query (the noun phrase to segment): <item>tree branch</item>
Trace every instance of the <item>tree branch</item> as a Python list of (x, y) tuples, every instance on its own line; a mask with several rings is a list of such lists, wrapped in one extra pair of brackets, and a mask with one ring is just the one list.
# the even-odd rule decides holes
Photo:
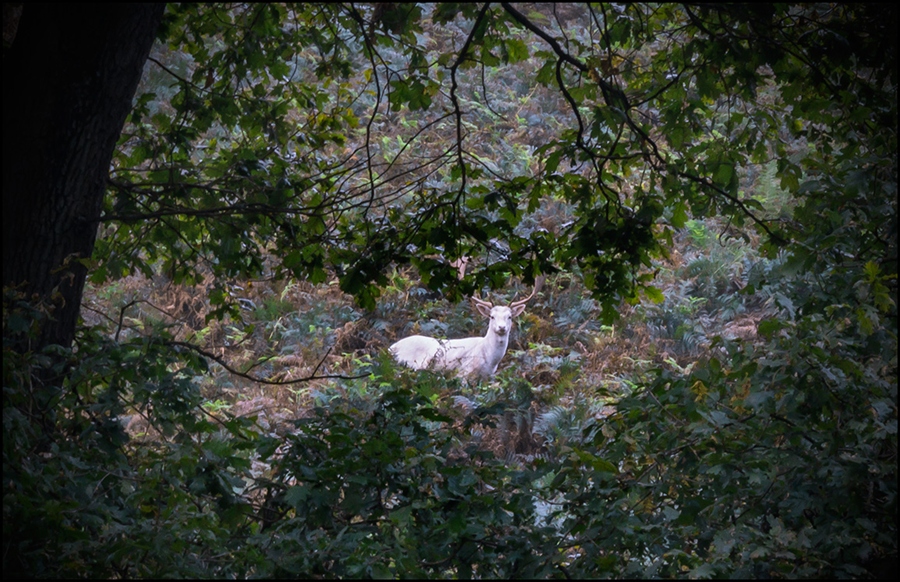
[(284, 381), (279, 381), (256, 377), (238, 370), (227, 364), (224, 359), (197, 346), (188, 342), (173, 340), (165, 342), (167, 345), (186, 348), (214, 361), (223, 367), (230, 373), (256, 383), (271, 385), (289, 385), (307, 382), (314, 380), (325, 379), (336, 379), (351, 380), (369, 377), (369, 374), (362, 374), (349, 376), (340, 374), (331, 374), (317, 375), (318, 371), (331, 351), (330, 349), (318, 363), (311, 375), (299, 379)]

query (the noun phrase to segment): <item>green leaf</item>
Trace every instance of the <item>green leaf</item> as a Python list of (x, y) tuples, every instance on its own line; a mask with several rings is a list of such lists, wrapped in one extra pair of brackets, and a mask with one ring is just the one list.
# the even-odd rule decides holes
[(660, 304), (665, 301), (665, 297), (661, 290), (653, 286), (647, 285), (642, 288), (645, 294), (653, 303)]

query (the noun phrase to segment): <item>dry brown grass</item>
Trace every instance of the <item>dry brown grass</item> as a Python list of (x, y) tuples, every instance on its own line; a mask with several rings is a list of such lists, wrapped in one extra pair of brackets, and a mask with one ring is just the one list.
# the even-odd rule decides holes
[[(355, 374), (358, 359), (380, 354), (390, 343), (409, 332), (408, 322), (421, 317), (447, 319), (451, 325), (481, 320), (481, 316), (467, 314), (468, 305), (449, 305), (436, 295), (419, 292), (415, 274), (408, 268), (395, 272), (376, 313), (361, 313), (335, 283), (316, 285), (301, 281), (249, 281), (227, 287), (232, 299), (242, 305), (240, 321), (210, 319), (209, 295), (213, 280), (194, 286), (176, 285), (162, 277), (130, 276), (104, 287), (86, 290), (84, 317), (88, 324), (106, 324), (110, 334), (123, 338), (148, 333), (151, 324), (165, 326), (175, 340), (192, 343), (244, 375), (230, 373), (214, 362), (201, 384), (203, 397), (220, 403), (217, 414), (223, 421), (227, 416), (254, 417), (260, 430), (277, 433), (289, 426), (291, 420), (308, 415), (315, 403), (315, 393), (330, 393), (342, 398), (348, 396), (342, 383), (323, 379), (303, 380), (315, 374)], [(510, 409), (495, 419), (496, 426), (476, 429), (471, 435), (482, 447), (503, 458), (528, 457), (544, 453), (547, 444), (534, 432), (534, 420), (551, 406), (574, 408), (591, 401), (596, 419), (612, 414), (620, 380), (659, 366), (689, 366), (704, 354), (687, 354), (671, 340), (639, 323), (633, 307), (622, 304), (620, 320), (610, 327), (600, 326), (579, 279), (563, 272), (550, 279), (517, 323), (508, 354), (500, 366), (506, 382), (515, 378), (531, 387), (534, 396), (527, 408)], [(722, 326), (720, 333), (727, 338), (753, 342), (760, 314), (746, 313)], [(461, 423), (473, 408), (450, 389), (443, 397), (445, 411)], [(670, 282), (662, 281), (662, 286), (673, 285), (686, 260), (681, 248), (672, 249), (662, 271)], [(145, 439), (156, 438), (137, 414), (128, 431)]]

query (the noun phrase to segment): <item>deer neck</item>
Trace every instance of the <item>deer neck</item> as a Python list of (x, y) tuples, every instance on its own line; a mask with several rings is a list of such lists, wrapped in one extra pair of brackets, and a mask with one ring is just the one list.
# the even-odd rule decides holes
[(505, 354), (508, 346), (509, 333), (500, 336), (490, 329), (484, 339), (483, 348), (485, 362), (494, 370)]

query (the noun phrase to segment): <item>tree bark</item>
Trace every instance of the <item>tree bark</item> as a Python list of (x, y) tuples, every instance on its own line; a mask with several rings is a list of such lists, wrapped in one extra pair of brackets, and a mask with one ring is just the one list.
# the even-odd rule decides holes
[(54, 317), (41, 328), (37, 347), (51, 344), (70, 345), (73, 339), (87, 271), (86, 265), (94, 246), (110, 162), (163, 13), (164, 4), (24, 4), (14, 38), (8, 39), (4, 25), (3, 82), (3, 286), (13, 285), (52, 308)]

